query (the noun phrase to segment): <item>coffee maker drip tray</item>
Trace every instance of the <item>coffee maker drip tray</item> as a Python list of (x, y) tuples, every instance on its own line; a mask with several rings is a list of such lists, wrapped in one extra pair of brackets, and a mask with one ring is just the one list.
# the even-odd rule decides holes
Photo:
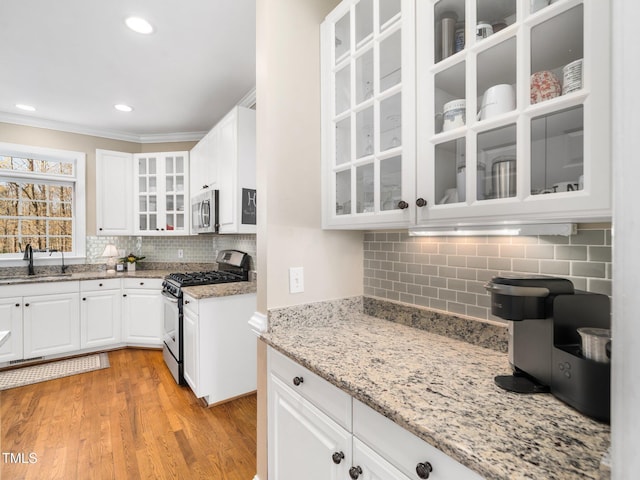
[(541, 393), (549, 393), (550, 389), (549, 386), (543, 385), (533, 380), (529, 377), (521, 374), (517, 374), (512, 375), (494, 376), (494, 383), (501, 388), (507, 391), (524, 394)]

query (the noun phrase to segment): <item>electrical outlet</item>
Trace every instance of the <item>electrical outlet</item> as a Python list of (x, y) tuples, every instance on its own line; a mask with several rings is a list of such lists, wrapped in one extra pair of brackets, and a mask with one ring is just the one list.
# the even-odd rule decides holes
[(178, 250), (177, 254), (179, 259), (182, 259), (184, 255), (183, 249), (178, 249)]
[(304, 276), (303, 267), (289, 267), (289, 289), (290, 293), (300, 293), (304, 292)]

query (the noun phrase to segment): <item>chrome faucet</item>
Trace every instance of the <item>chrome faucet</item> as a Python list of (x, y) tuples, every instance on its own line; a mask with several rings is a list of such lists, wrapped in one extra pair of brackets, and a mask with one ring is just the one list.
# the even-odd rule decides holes
[(29, 262), (28, 269), (28, 275), (33, 275), (35, 274), (34, 270), (33, 259), (33, 250), (30, 244), (27, 244), (24, 251), (24, 255), (23, 260), (27, 261)]
[(62, 256), (62, 258), (61, 273), (63, 274), (66, 272), (67, 266), (65, 266), (64, 261), (64, 252), (63, 250), (51, 249), (48, 251), (50, 252), (49, 256), (50, 256), (55, 252), (60, 252)]

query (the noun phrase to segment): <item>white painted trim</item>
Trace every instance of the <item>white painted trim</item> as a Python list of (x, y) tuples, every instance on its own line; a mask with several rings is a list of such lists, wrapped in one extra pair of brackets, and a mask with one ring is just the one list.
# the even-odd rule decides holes
[(255, 109), (256, 105), (256, 87), (255, 87), (245, 95), (237, 104), (239, 106), (243, 106), (243, 107)]
[(260, 480), (258, 475), (255, 475), (253, 479), (254, 480)]
[(137, 143), (156, 143), (190, 141), (198, 141), (208, 132), (182, 132), (163, 134), (157, 134), (139, 135), (123, 132), (99, 129), (75, 124), (46, 119), (35, 118), (30, 116), (0, 112), (0, 122), (25, 126), (48, 129), (66, 132), (93, 136)]
[(640, 411), (637, 407), (640, 396), (640, 370), (636, 367), (640, 361), (640, 324), (636, 321), (640, 308), (640, 277), (638, 273), (640, 266), (640, 253), (638, 246), (640, 231), (637, 202), (637, 180), (640, 175), (640, 144), (638, 112), (640, 108), (640, 98), (637, 94), (637, 79), (640, 74), (640, 61), (635, 51), (638, 33), (637, 20), (640, 16), (640, 3), (629, 0), (613, 0), (612, 5), (612, 46), (611, 50), (612, 66), (612, 121), (611, 125), (613, 174), (613, 254), (612, 331), (613, 341), (611, 399), (611, 479), (616, 480), (636, 478), (640, 469), (640, 458), (637, 446), (640, 439)]
[(253, 332), (259, 337), (262, 333), (266, 333), (268, 328), (268, 319), (266, 315), (260, 312), (255, 311), (252, 316), (248, 322)]

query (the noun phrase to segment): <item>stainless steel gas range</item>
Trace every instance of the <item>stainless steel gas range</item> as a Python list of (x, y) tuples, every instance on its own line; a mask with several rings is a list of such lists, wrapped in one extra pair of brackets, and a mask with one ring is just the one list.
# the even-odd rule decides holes
[(248, 281), (249, 265), (250, 258), (248, 254), (235, 250), (221, 250), (217, 256), (218, 270), (202, 272), (173, 273), (164, 278), (162, 293), (164, 297), (163, 356), (166, 363), (177, 383), (185, 385), (183, 363), (184, 359), (183, 338), (183, 287)]

